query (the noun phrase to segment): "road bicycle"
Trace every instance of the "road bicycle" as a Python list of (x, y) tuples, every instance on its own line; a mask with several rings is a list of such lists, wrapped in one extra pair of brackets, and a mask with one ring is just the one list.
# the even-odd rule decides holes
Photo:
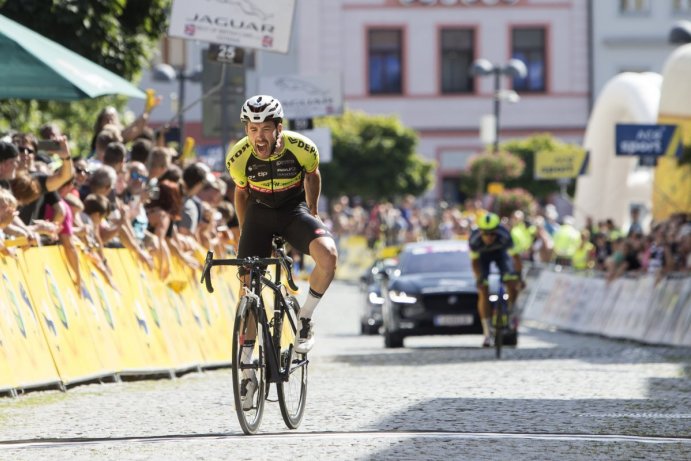
[(503, 345), (512, 346), (517, 346), (517, 332), (514, 325), (511, 325), (512, 313), (509, 307), (509, 297), (505, 290), (503, 281), (499, 280), (497, 293), (490, 293), (489, 298), (492, 313), (491, 322), (491, 326), (494, 336), (494, 343), (497, 359), (501, 358), (502, 349)]
[[(294, 352), (295, 337), (298, 331), (298, 318), (299, 304), (296, 298), (288, 293), (284, 282), (294, 292), (299, 290), (292, 277), (292, 259), (285, 254), (285, 240), (279, 236), (273, 236), (274, 257), (267, 258), (251, 257), (236, 259), (214, 259), (211, 250), (207, 254), (201, 279), (209, 292), (213, 292), (210, 269), (214, 266), (237, 266), (247, 272), (247, 278), (237, 307), (233, 332), (232, 355), (232, 368), (234, 403), (239, 422), (244, 433), (250, 435), (257, 432), (263, 416), (265, 401), (269, 400), (270, 383), (275, 383), (282, 417), (288, 428), (295, 429), (299, 426), (304, 414), (307, 391), (308, 369), (307, 355)], [(245, 402), (244, 409), (242, 398), (250, 371), (254, 372), (257, 387), (251, 402)], [(269, 317), (262, 293), (266, 287), (273, 296), (273, 314)], [(243, 353), (243, 346), (252, 347), (252, 335), (255, 335), (251, 357), (247, 357), (247, 352)], [(267, 270), (274, 266), (274, 276), (272, 281)]]

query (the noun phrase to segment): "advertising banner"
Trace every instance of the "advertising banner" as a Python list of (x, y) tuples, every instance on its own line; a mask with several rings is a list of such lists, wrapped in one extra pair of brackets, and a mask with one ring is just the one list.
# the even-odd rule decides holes
[(180, 38), (284, 53), (288, 52), (295, 5), (295, 0), (274, 0), (270, 1), (250, 0), (208, 0), (202, 1), (174, 0), (170, 17), (169, 36)]
[[(130, 251), (120, 251), (116, 249), (105, 249), (109, 262), (112, 258), (119, 266), (116, 268), (111, 265), (116, 276), (116, 283), (123, 300), (124, 313), (134, 325), (132, 333), (143, 344), (142, 351), (146, 365), (146, 370), (153, 370), (172, 371), (173, 365), (173, 359), (168, 348), (168, 341), (163, 330), (159, 311), (162, 307), (161, 302), (157, 302), (150, 287), (156, 283), (161, 283), (157, 274), (142, 266)], [(128, 370), (133, 373), (138, 370)]]
[(25, 280), (31, 280), (31, 284), (26, 284), (30, 298), (35, 300), (36, 313), (39, 318), (43, 333), (48, 343), (62, 382), (66, 384), (70, 384), (108, 375), (111, 371), (103, 366), (98, 355), (98, 349), (94, 343), (90, 326), (82, 307), (77, 301), (77, 292), (63, 261), (58, 247), (28, 248), (17, 261)]
[(536, 179), (547, 179), (574, 178), (580, 175), (586, 174), (589, 161), (589, 152), (582, 150), (575, 150), (573, 151), (558, 152), (544, 151), (539, 151), (535, 153), (535, 158), (534, 175)]
[(681, 136), (680, 130), (677, 125), (667, 124), (616, 124), (616, 145), (615, 149), (616, 155), (621, 156), (657, 157), (664, 156), (680, 156), (682, 151)]
[(20, 271), (15, 258), (0, 256), (0, 270), (1, 274), (0, 283), (0, 362), (3, 362), (3, 352), (6, 358), (4, 362), (12, 372), (6, 375), (0, 363), (0, 389), (4, 388), (2, 382), (11, 377), (16, 387), (22, 389), (59, 384), (60, 379), (40, 324), (40, 319)]
[(282, 104), (286, 118), (291, 119), (297, 119), (339, 114), (343, 113), (343, 93), (340, 73), (334, 72), (318, 75), (288, 75), (260, 78), (260, 92), (276, 97)]

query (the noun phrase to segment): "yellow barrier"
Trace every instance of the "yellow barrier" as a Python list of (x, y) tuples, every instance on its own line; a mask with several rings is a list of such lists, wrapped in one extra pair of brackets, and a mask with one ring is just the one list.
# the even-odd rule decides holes
[(374, 260), (374, 252), (367, 246), (367, 239), (363, 236), (352, 235), (352, 236), (342, 237), (339, 241), (339, 261), (336, 276), (336, 278), (340, 280), (357, 281), (363, 272), (371, 265)]
[(44, 337), (48, 344), (58, 372), (62, 382), (66, 385), (112, 374), (114, 370), (108, 369), (102, 364), (98, 355), (98, 349), (91, 336), (90, 323), (82, 306), (77, 300), (78, 294), (63, 261), (57, 246), (39, 248), (31, 248), (23, 252), (18, 259), (18, 265), (24, 277), (29, 295), (34, 302)]
[(18, 268), (16, 259), (8, 257), (0, 257), (0, 269), (2, 276), (0, 295), (0, 353), (5, 355), (4, 360), (0, 355), (0, 389), (6, 388), (10, 382), (13, 387), (20, 389), (56, 385), (61, 382), (40, 324), (42, 320), (38, 313)]
[[(240, 286), (236, 267), (219, 267), (214, 269), (214, 293), (209, 294), (199, 282), (200, 273), (185, 266), (179, 258), (173, 258), (171, 272), (165, 282), (152, 270), (135, 258), (132, 252), (124, 249), (106, 249), (105, 253), (111, 273), (108, 279), (83, 251), (79, 254), (81, 286), (77, 287), (73, 280), (61, 245), (19, 250), (17, 257), (0, 257), (1, 280), (0, 285), (0, 393), (50, 386), (60, 387), (99, 378), (133, 375), (173, 375), (177, 372), (229, 365), (231, 360), (232, 331)], [(267, 299), (267, 311), (272, 311), (273, 299)]]

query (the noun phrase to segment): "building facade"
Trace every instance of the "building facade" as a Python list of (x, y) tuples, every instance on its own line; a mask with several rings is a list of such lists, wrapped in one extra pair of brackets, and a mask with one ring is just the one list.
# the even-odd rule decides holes
[[(241, 99), (261, 91), (261, 79), (266, 76), (340, 74), (345, 109), (395, 115), (419, 134), (418, 154), (436, 162), (436, 182), (428, 198), (455, 203), (461, 199), (458, 190), (459, 175), (471, 156), (488, 149), (488, 138), (480, 136), (481, 121), (496, 112), (494, 76), (473, 76), (469, 70), (476, 59), (483, 59), (500, 69), (512, 59), (522, 60), (528, 72), (523, 78), (500, 75), (499, 142), (546, 132), (565, 142), (581, 144), (592, 104), (601, 88), (617, 73), (630, 70), (659, 72), (672, 47), (666, 43), (666, 35), (676, 19), (690, 17), (688, 0), (297, 0), (289, 53), (252, 52), (244, 67), (233, 67), (226, 98), (229, 110), (224, 123), (235, 123)], [(223, 151), (218, 133), (220, 100), (215, 95), (185, 112), (185, 133), (197, 139), (197, 151), (221, 157)], [(204, 58), (208, 43), (182, 42), (182, 52), (172, 53), (170, 44), (163, 46), (160, 61), (175, 61), (189, 73), (198, 68), (209, 74)], [(161, 84), (147, 75), (139, 86), (155, 88), (167, 101), (153, 113), (153, 124), (174, 121), (176, 106), (169, 104), (180, 91), (180, 80)], [(214, 82), (204, 84), (185, 80), (185, 105), (197, 100)], [(512, 89), (520, 98), (515, 104), (509, 101)], [(235, 125), (229, 140), (240, 135)], [(139, 102), (133, 102), (130, 107), (137, 113)]]

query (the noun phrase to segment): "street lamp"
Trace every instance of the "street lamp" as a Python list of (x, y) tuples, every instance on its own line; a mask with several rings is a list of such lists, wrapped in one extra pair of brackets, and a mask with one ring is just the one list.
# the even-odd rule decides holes
[(523, 78), (527, 75), (527, 70), (525, 64), (521, 61), (517, 59), (512, 59), (504, 66), (496, 65), (485, 59), (477, 59), (472, 64), (470, 70), (470, 74), (474, 76), (481, 76), (494, 75), (494, 133), (493, 152), (497, 153), (499, 149), (498, 147), (499, 141), (499, 125), (500, 103), (502, 99), (509, 102), (517, 102), (519, 98), (518, 94), (512, 90), (501, 90), (500, 79), (501, 75)]
[(183, 69), (176, 69), (172, 66), (165, 63), (154, 65), (153, 72), (153, 80), (161, 82), (171, 82), (176, 80), (179, 82), (178, 103), (178, 109), (176, 114), (173, 118), (178, 118), (179, 136), (178, 151), (182, 151), (184, 140), (184, 129), (185, 93), (185, 81), (199, 82), (202, 76), (202, 71), (198, 69), (186, 74)]

